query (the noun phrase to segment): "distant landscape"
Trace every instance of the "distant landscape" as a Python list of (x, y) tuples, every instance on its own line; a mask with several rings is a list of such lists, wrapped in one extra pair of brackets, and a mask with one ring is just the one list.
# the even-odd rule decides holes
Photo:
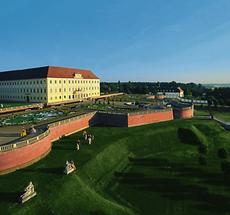
[(230, 87), (230, 83), (225, 83), (227, 84), (201, 84), (207, 88), (229, 88)]

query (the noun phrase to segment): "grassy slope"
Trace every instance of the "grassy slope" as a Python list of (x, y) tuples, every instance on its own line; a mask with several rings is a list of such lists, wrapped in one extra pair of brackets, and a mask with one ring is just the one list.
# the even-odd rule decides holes
[[(230, 112), (224, 111), (213, 111), (212, 109), (211, 113), (216, 117), (219, 119), (229, 122), (230, 122)], [(209, 111), (207, 110), (194, 110), (194, 115), (197, 116), (207, 116), (209, 115)]]
[[(54, 143), (52, 152), (44, 159), (28, 168), (0, 177), (0, 214), (103, 214), (163, 214), (210, 214), (209, 207), (214, 215), (218, 212), (227, 212), (219, 205), (223, 204), (228, 211), (229, 194), (225, 189), (230, 188), (228, 182), (224, 181), (219, 168), (219, 161), (216, 157), (216, 150), (221, 145), (229, 148), (230, 133), (225, 131), (212, 121), (197, 121), (193, 120), (183, 121), (176, 121), (131, 128), (92, 128), (88, 130), (96, 136), (95, 144), (82, 146), (80, 152), (74, 151), (76, 139), (83, 133), (78, 133)], [(204, 168), (197, 165), (198, 152), (196, 146), (182, 143), (178, 138), (177, 127), (185, 127), (191, 129), (209, 148), (208, 157), (208, 166)], [(15, 202), (18, 194), (31, 179), (35, 185), (39, 196), (22, 206)], [(77, 172), (65, 177), (62, 172), (65, 161), (73, 159), (77, 165)], [(213, 200), (217, 201), (214, 205)]]
[(216, 111), (212, 114), (215, 114), (213, 115), (219, 119), (223, 120), (227, 122), (230, 122), (230, 112), (226, 112)]

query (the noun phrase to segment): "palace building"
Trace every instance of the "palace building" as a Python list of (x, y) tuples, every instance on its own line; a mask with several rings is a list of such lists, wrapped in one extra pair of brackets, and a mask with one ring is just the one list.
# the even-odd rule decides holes
[(158, 89), (158, 91), (156, 97), (163, 98), (168, 98), (172, 99), (184, 97), (184, 91), (179, 87), (175, 88), (175, 87), (171, 88), (162, 88)]
[(4, 101), (23, 102), (37, 102), (47, 104), (58, 103), (62, 103), (74, 101), (80, 101), (86, 99), (90, 99), (100, 96), (100, 79), (92, 72), (88, 70), (75, 69), (69, 68), (49, 66), (34, 68), (27, 69), (10, 71), (4, 72), (0, 72), (0, 100)]

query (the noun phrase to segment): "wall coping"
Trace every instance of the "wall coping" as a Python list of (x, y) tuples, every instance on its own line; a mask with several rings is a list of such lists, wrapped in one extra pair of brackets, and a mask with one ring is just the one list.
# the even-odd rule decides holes
[(146, 110), (137, 112), (129, 113), (127, 114), (130, 115), (136, 115), (149, 114), (159, 112), (159, 113), (162, 112), (167, 112), (172, 111), (172, 108), (166, 108), (164, 109), (160, 109)]

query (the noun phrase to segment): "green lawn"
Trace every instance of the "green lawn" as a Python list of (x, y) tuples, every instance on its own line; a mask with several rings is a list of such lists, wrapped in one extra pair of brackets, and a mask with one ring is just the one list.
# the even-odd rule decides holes
[(195, 108), (194, 113), (194, 115), (197, 116), (209, 116), (210, 115), (208, 110), (196, 110)]
[(146, 98), (150, 95), (142, 94), (126, 94), (124, 95), (115, 97), (114, 100), (116, 101), (131, 102), (146, 102), (150, 100)]
[(217, 117), (219, 119), (229, 122), (230, 122), (230, 112), (215, 111), (212, 111), (212, 112), (216, 118)]
[[(230, 112), (224, 111), (213, 111), (212, 109), (211, 113), (216, 117), (219, 119), (229, 122), (230, 122)], [(207, 116), (209, 115), (209, 111), (207, 110), (196, 110), (195, 108), (194, 113), (194, 115), (197, 116)]]
[[(95, 134), (95, 142), (91, 145), (82, 145), (79, 153), (75, 149), (76, 138), (82, 137), (82, 132), (64, 138), (54, 143), (51, 153), (44, 159), (29, 167), (4, 176), (0, 176), (0, 214), (11, 214), (18, 215), (27, 214), (31, 215), (50, 214), (60, 215), (69, 214), (78, 214), (82, 215), (93, 214), (112, 214), (116, 215), (125, 214), (188, 215), (212, 215), (229, 214), (230, 208), (230, 178), (224, 176), (220, 169), (220, 161), (216, 155), (218, 147), (225, 147), (230, 153), (230, 134), (213, 121), (197, 120), (175, 121), (132, 128), (111, 128), (99, 127), (89, 128), (87, 132)], [(30, 180), (34, 182), (38, 196), (23, 205), (17, 203), (17, 197)], [(201, 142), (208, 147), (207, 160), (207, 166), (199, 166), (198, 161), (199, 156), (197, 142)], [(61, 174), (66, 160), (74, 160), (77, 165), (77, 172), (67, 176)], [(183, 128), (190, 133), (190, 137), (181, 135), (178, 128)]]

